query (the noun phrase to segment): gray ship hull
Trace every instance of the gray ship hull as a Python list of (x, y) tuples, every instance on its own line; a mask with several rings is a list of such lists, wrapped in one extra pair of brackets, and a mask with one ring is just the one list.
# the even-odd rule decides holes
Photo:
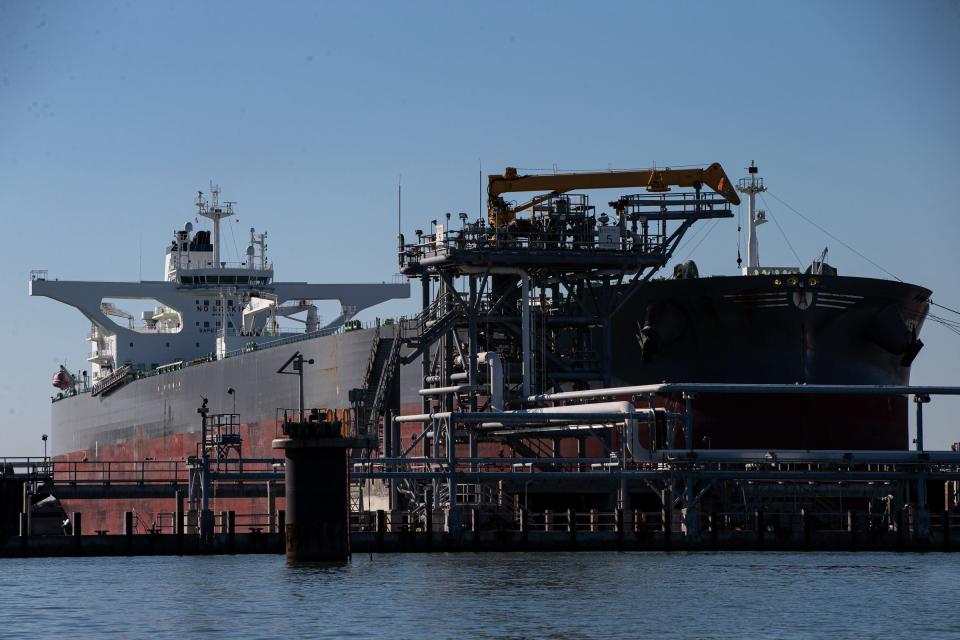
[[(104, 450), (109, 449), (113, 459), (140, 460), (150, 457), (161, 460), (167, 454), (175, 458), (194, 453), (201, 426), (197, 410), (206, 396), (211, 413), (238, 413), (244, 422), (268, 431), (249, 443), (256, 449), (256, 442), (270, 439), (278, 410), (295, 410), (299, 404), (297, 376), (277, 374), (278, 369), (298, 350), (315, 364), (305, 366), (304, 385), (304, 406), (341, 410), (350, 408), (349, 391), (363, 386), (367, 363), (378, 334), (371, 328), (338, 334), (295, 341), (135, 380), (105, 396), (83, 393), (54, 402), (52, 408), (52, 439), (54, 456), (104, 458)], [(244, 450), (246, 456), (272, 455), (267, 451)], [(227, 393), (228, 387), (235, 390), (233, 396)]]

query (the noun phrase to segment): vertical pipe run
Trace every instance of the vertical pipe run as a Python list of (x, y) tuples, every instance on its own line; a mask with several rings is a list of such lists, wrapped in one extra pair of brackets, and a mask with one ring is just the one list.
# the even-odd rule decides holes
[(456, 456), (455, 420), (451, 418), (447, 418), (447, 452), (449, 471), (448, 481), (449, 511), (452, 515), (457, 506)]
[(521, 320), (522, 342), (522, 388), (523, 398), (527, 398), (531, 395), (530, 386), (530, 381), (533, 374), (531, 367), (530, 351), (531, 347), (530, 342), (530, 320), (529, 297), (529, 275), (524, 271), (521, 277), (522, 288), (521, 299)]
[[(477, 297), (476, 276), (472, 275), (469, 278), (468, 331), (469, 337), (469, 348), (468, 380), (471, 387), (475, 388), (479, 385), (478, 376), (478, 333), (476, 311), (478, 307), (477, 302)], [(476, 391), (471, 391), (469, 397), (469, 411), (473, 412), (477, 412), (477, 406)]]

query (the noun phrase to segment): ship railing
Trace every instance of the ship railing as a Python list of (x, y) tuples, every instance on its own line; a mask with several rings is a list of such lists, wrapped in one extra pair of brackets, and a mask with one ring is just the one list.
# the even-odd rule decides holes
[(52, 466), (52, 475), (54, 483), (65, 483), (70, 485), (85, 484), (95, 484), (108, 485), (117, 484), (136, 485), (185, 483), (189, 480), (188, 470), (184, 462), (179, 460), (143, 460), (141, 461), (53, 461)]
[(43, 480), (49, 478), (53, 472), (51, 457), (31, 457), (0, 457), (0, 478), (24, 478), (34, 480)]
[[(232, 350), (224, 353), (223, 358), (234, 357), (248, 352), (271, 348), (312, 339), (318, 337), (323, 337), (338, 334), (344, 332), (344, 327), (340, 326), (292, 335), (260, 343), (251, 343), (239, 349)], [(375, 320), (360, 323), (360, 328), (365, 329), (375, 328), (377, 325)]]
[(257, 529), (260, 532), (268, 532), (271, 527), (271, 513), (248, 513), (223, 510), (214, 513), (214, 529), (222, 533), (230, 533), (230, 520), (233, 519), (234, 532), (252, 532)]
[[(701, 511), (697, 523), (701, 532), (753, 532), (773, 540), (788, 538), (810, 532), (839, 535), (881, 535), (887, 532), (896, 532), (900, 526), (905, 531), (915, 531), (919, 510), (911, 503), (900, 508), (875, 511), (863, 508), (862, 503), (857, 503), (859, 508), (847, 508), (838, 501), (834, 508), (825, 511), (822, 504), (819, 508), (811, 509), (800, 506), (777, 505), (773, 506), (751, 505), (737, 511)], [(960, 513), (948, 510), (927, 514), (932, 531), (960, 531)], [(672, 525), (671, 531), (680, 531), (679, 517)], [(653, 514), (658, 525), (662, 525), (662, 518), (657, 514)]]
[[(634, 251), (655, 252), (662, 247), (666, 234), (648, 235), (645, 243), (634, 242), (634, 236), (629, 232), (622, 237), (618, 234), (611, 240), (606, 237), (597, 236), (594, 229), (582, 234), (576, 234), (565, 230), (556, 232), (533, 230), (526, 232), (515, 232), (487, 229), (486, 232), (451, 231), (438, 241), (436, 235), (423, 236), (419, 241), (406, 244), (401, 252), (402, 266), (418, 264), (422, 259), (447, 255), (452, 251), (525, 250), (630, 252)], [(652, 242), (658, 236), (662, 242)], [(612, 229), (618, 227), (598, 227)]]
[[(771, 509), (754, 506), (745, 510), (733, 511), (700, 511), (697, 524), (703, 535), (752, 533), (772, 540), (793, 538), (806, 531), (829, 535), (881, 535), (899, 530), (915, 531), (918, 511), (910, 505), (895, 511), (872, 512), (860, 509), (837, 509), (829, 511), (810, 511), (799, 507), (792, 509)], [(663, 511), (646, 511), (638, 509), (606, 510), (529, 510), (521, 504), (509, 509), (463, 504), (463, 509), (476, 511), (479, 527), (483, 529), (485, 520), (504, 530), (552, 533), (587, 532), (592, 533), (617, 532), (621, 526), (625, 532), (647, 535), (667, 531), (681, 533), (683, 525), (681, 513), (673, 509), (670, 522), (665, 523)], [(405, 510), (383, 511), (383, 523), (389, 531), (425, 531), (426, 518), (423, 508)], [(947, 511), (927, 515), (932, 532), (960, 532), (960, 513)], [(361, 509), (350, 512), (350, 528), (352, 532), (372, 532), (377, 530), (378, 511)], [(434, 532), (443, 532), (445, 525), (442, 512), (435, 512), (432, 522)]]

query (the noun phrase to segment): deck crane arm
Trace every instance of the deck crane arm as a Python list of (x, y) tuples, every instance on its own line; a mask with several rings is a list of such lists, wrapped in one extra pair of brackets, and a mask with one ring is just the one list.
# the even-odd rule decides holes
[[(720, 163), (714, 163), (705, 168), (672, 169), (668, 168), (631, 171), (586, 172), (540, 175), (518, 175), (516, 169), (508, 167), (503, 175), (490, 175), (488, 179), (488, 221), (495, 226), (505, 225), (513, 220), (517, 212), (527, 209), (555, 196), (577, 189), (596, 189), (642, 187), (652, 192), (668, 192), (671, 186), (684, 187), (708, 186), (733, 204), (740, 204), (740, 199)], [(549, 191), (524, 203), (511, 207), (501, 197), (503, 193)]]

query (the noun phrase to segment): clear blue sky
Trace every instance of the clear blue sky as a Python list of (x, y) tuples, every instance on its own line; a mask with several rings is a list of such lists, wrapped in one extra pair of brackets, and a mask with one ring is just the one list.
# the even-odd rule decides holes
[[(957, 2), (665, 3), (508, 2), (442, 3), (35, 2), (0, 0), (0, 211), (4, 235), (0, 284), (6, 374), (0, 390), (0, 455), (37, 454), (49, 424), (50, 375), (65, 359), (73, 370), (85, 366), (87, 323), (78, 312), (51, 301), (26, 297), (28, 272), (42, 267), (61, 279), (133, 280), (162, 278), (162, 251), (174, 229), (193, 217), (192, 197), (212, 179), (222, 184), (224, 199), (238, 201), (237, 246), (249, 225), (268, 230), (279, 279), (319, 281), (381, 281), (395, 272), (396, 183), (402, 173), (406, 232), (447, 211), (479, 213), (481, 172), (507, 167), (576, 169), (721, 162), (734, 178), (755, 158), (772, 192), (904, 280), (928, 286), (941, 303), (960, 308), (956, 172), (960, 133), (960, 6)], [(805, 263), (826, 246), (841, 273), (872, 276), (884, 274), (767, 197), (768, 207)], [(928, 321), (913, 382), (960, 385), (960, 337)], [(725, 220), (712, 229), (695, 254), (702, 274), (734, 273), (737, 241), (736, 223)], [(931, 407), (928, 443), (940, 447), (960, 439), (955, 417), (960, 402), (939, 400)], [(768, 263), (796, 263), (775, 224), (762, 226), (761, 258)], [(382, 316), (408, 311), (409, 303), (376, 310)]]

